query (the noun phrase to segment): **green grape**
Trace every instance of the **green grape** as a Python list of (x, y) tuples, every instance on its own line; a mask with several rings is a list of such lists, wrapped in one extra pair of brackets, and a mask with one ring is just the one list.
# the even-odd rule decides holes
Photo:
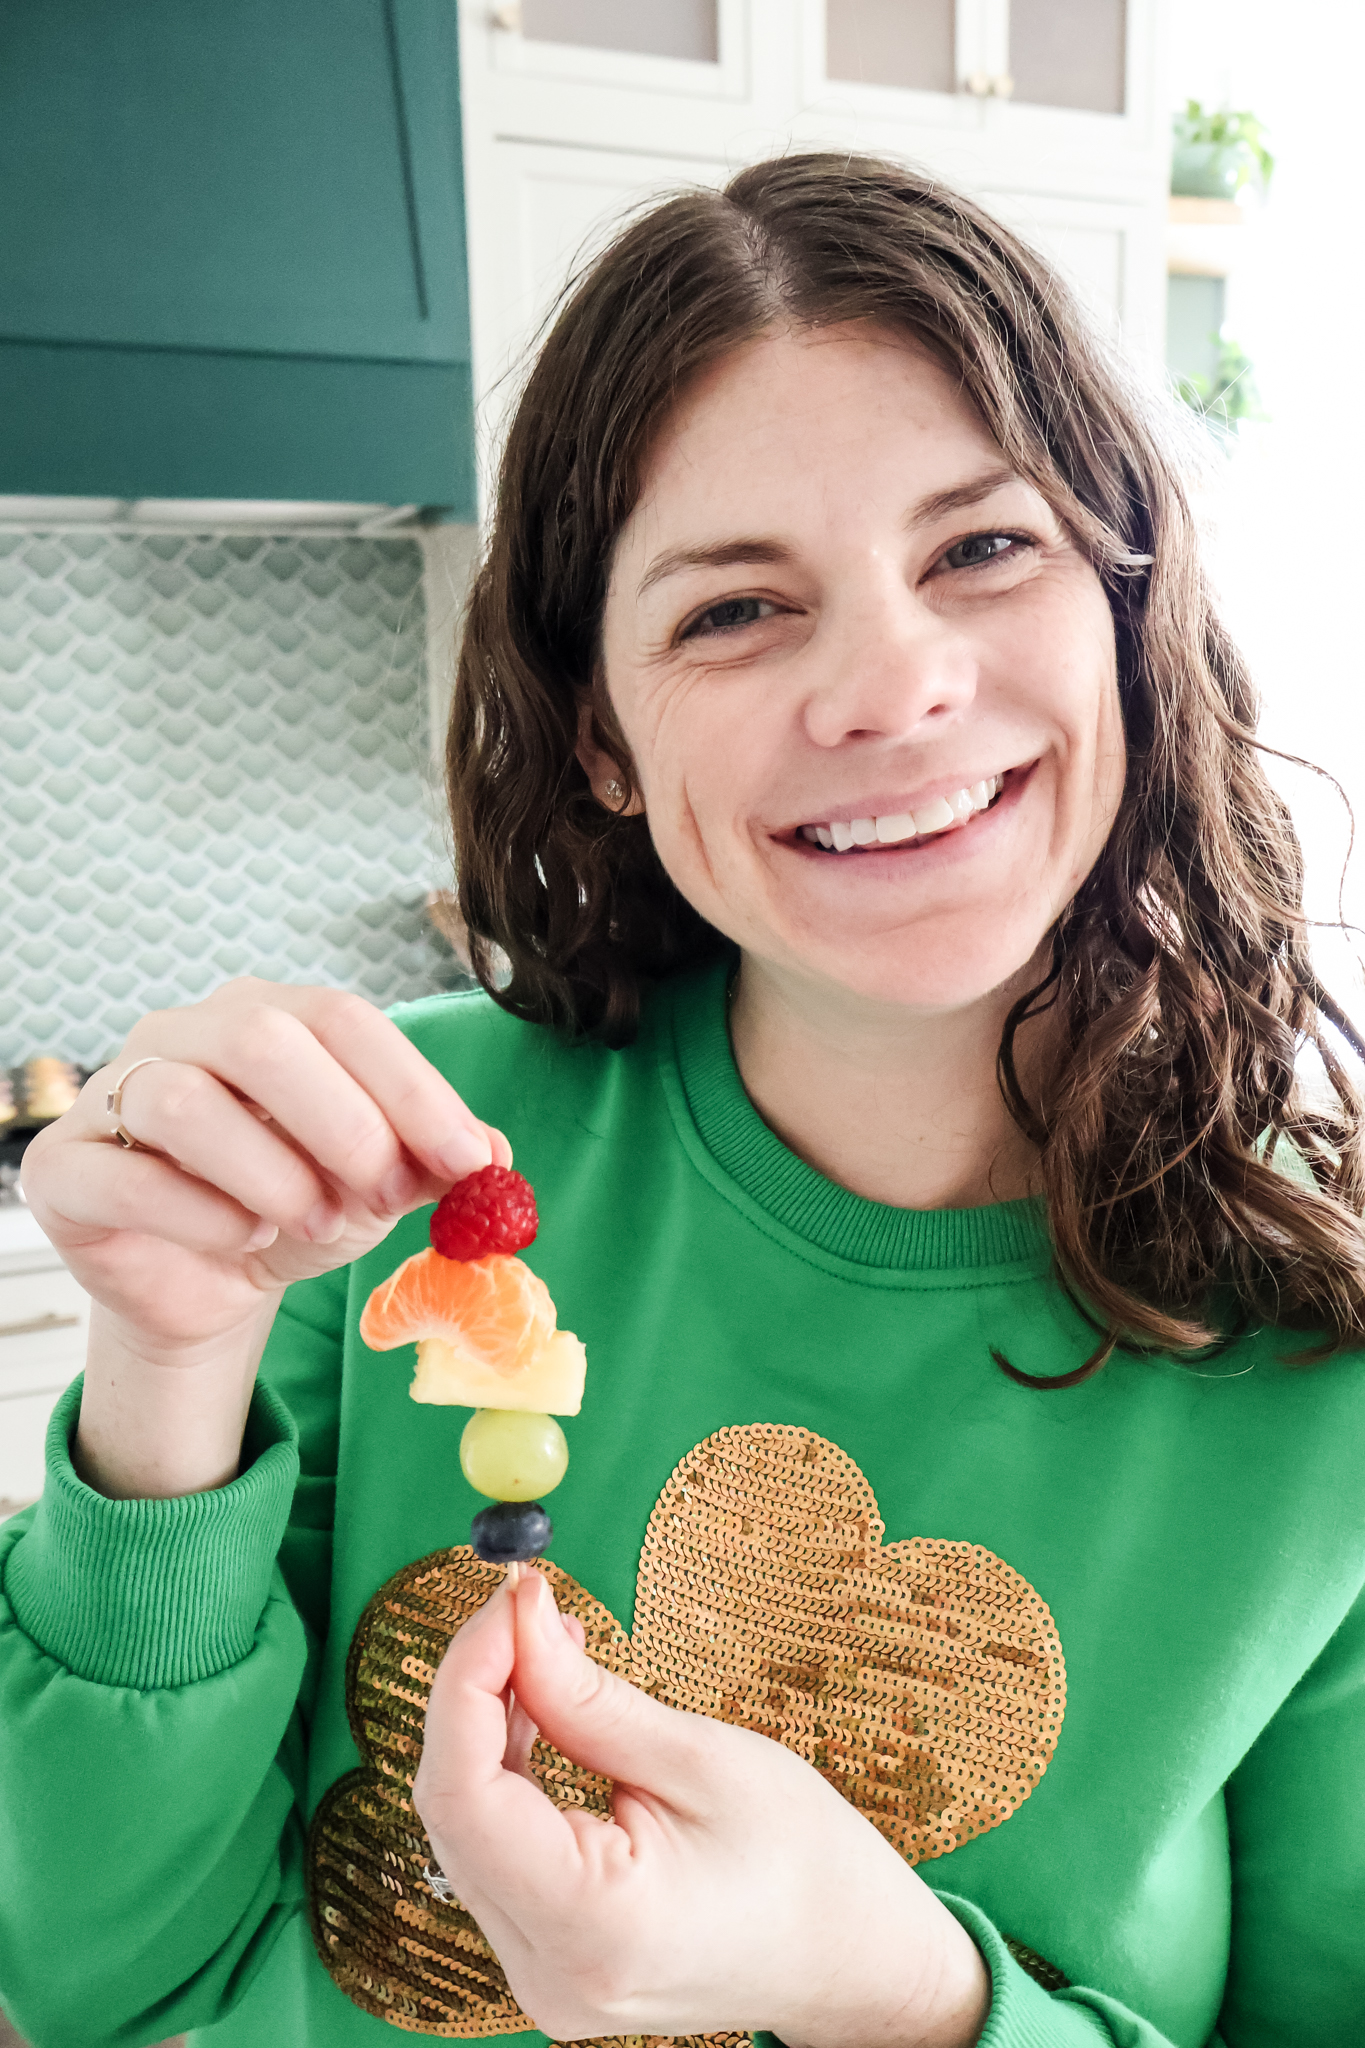
[(570, 1458), (565, 1435), (552, 1415), (513, 1410), (477, 1409), (466, 1425), (460, 1443), (460, 1462), (466, 1479), (477, 1491), (498, 1501), (520, 1502), (536, 1500), (560, 1484)]

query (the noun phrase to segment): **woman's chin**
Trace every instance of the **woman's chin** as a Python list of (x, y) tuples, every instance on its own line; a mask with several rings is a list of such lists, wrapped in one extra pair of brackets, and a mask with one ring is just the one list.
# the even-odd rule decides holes
[(963, 1012), (1006, 992), (1011, 1002), (1046, 974), (1048, 953), (1045, 934), (1021, 955), (1018, 943), (954, 949), (935, 959), (925, 957), (934, 951), (931, 944), (854, 950), (843, 944), (794, 948), (781, 965), (800, 979), (875, 1007), (924, 1014)]

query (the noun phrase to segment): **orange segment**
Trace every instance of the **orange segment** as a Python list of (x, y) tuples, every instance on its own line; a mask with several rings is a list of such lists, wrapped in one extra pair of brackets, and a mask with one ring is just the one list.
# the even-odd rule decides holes
[(475, 1261), (453, 1261), (429, 1248), (407, 1260), (370, 1295), (360, 1319), (360, 1336), (372, 1350), (389, 1350), (413, 1341), (418, 1344), (418, 1368), (410, 1391), (415, 1400), (445, 1404), (524, 1409), (542, 1413), (577, 1414), (581, 1401), (586, 1361), (582, 1345), (570, 1333), (557, 1331), (554, 1305), (544, 1283), (518, 1258), (497, 1253)]
[(500, 1253), (470, 1262), (449, 1260), (430, 1248), (410, 1258), (370, 1296), (360, 1322), (361, 1337), (372, 1349), (388, 1349), (422, 1338), (441, 1338), (499, 1373), (514, 1375), (541, 1349), (555, 1328), (555, 1309), (544, 1283), (518, 1258)]

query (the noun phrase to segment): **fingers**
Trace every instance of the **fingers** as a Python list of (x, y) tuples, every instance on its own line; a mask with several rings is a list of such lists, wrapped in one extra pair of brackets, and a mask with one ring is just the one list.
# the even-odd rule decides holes
[[(492, 1162), (493, 1152), (489, 1131), (465, 1104), (457, 1092), (390, 1020), (358, 996), (317, 988), (277, 988), (262, 985), (309, 1033), (354, 1082), (366, 1100), (376, 1106), (403, 1146), (441, 1180), (457, 1180)], [(352, 1137), (363, 1146), (369, 1135), (363, 1121)], [(299, 1129), (298, 1134), (320, 1161), (322, 1156)]]
[[(123, 1094), (122, 1123), (136, 1137), (150, 1143), (149, 1118), (163, 1140), (172, 1136), (165, 1126), (173, 1121), (175, 1157), (182, 1157), (190, 1110), (199, 1111), (205, 1102), (185, 1099), (192, 1083), (172, 1068), (196, 1068), (256, 1103), (326, 1174), (363, 1197), (372, 1197), (375, 1209), (396, 1212), (415, 1203), (420, 1178), (405, 1155), (405, 1137), (384, 1108), (293, 1010), (273, 1001), (210, 1002), (190, 1009), (160, 1013), (155, 1020), (159, 1060), (132, 1073)], [(429, 1074), (436, 1086), (426, 1093), (447, 1095), (459, 1107), (461, 1139), (447, 1144), (448, 1157), (464, 1174), (490, 1161), (491, 1149), (486, 1133), (477, 1133), (454, 1092), (390, 1023), (357, 999), (353, 1016), (363, 1037), (371, 1020), (390, 1033), (403, 1054)], [(441, 1169), (441, 1186), (458, 1176), (447, 1162)], [(270, 991), (293, 999), (309, 991)], [(429, 1129), (422, 1140), (428, 1155), (433, 1151)], [(260, 1123), (238, 1104), (245, 1121)]]
[(695, 1805), (708, 1742), (716, 1740), (716, 1724), (666, 1707), (587, 1658), (579, 1641), (564, 1630), (549, 1584), (539, 1572), (526, 1572), (509, 1596), (515, 1604), (515, 1689), (519, 1703), (549, 1742), (578, 1764), (688, 1811)]
[[(333, 1190), (297, 1148), (201, 1066), (166, 1060), (138, 1070), (124, 1090), (121, 1121), (140, 1144), (170, 1160), (198, 1181), (212, 1184), (241, 1209), (309, 1242), (331, 1243), (340, 1235), (346, 1218)], [(119, 1219), (134, 1227), (149, 1227), (136, 1211)], [(127, 1209), (130, 1191), (125, 1190), (117, 1206)], [(81, 1171), (90, 1167), (89, 1158), (82, 1156)], [(101, 1144), (100, 1154), (113, 1149)]]
[[(507, 1745), (503, 1760), (504, 1768), (516, 1771), (522, 1776), (531, 1777), (530, 1758), (539, 1731), (522, 1704), (508, 1688), (508, 1728)], [(586, 1637), (582, 1622), (575, 1615), (560, 1613), (559, 1622), (572, 1643), (580, 1650), (584, 1648)]]
[(510, 1695), (507, 1714), (507, 1734), (502, 1767), (525, 1778), (531, 1778), (530, 1765), (531, 1753), (539, 1731), (514, 1695)]
[(37, 1220), (62, 1250), (74, 1250), (124, 1230), (160, 1239), (197, 1252), (229, 1256), (265, 1248), (277, 1235), (277, 1226), (216, 1189), (149, 1151), (125, 1152), (113, 1145), (51, 1145), (44, 1158), (42, 1174), (25, 1183)]
[(524, 1890), (528, 1871), (536, 1872), (536, 1888), (572, 1884), (578, 1863), (575, 1835), (559, 1811), (527, 1773), (504, 1766), (514, 1742), (519, 1747), (533, 1722), (520, 1705), (515, 1739), (504, 1695), (511, 1683), (516, 1646), (513, 1606), (515, 1586), (505, 1581), (472, 1619), (457, 1632), (437, 1672), (428, 1704), (423, 1754), (413, 1787), (413, 1801), (442, 1860), (442, 1867), (466, 1903)]

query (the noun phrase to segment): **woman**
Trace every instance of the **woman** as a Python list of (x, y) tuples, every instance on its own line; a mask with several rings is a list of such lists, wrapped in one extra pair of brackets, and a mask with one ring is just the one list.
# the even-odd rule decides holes
[[(520, 401), (464, 640), (449, 757), (461, 904), (487, 994), (435, 999), (385, 1017), (337, 993), (234, 982), (194, 1008), (149, 1016), (25, 1164), (32, 1206), (96, 1301), (88, 1369), (55, 1414), (45, 1498), (6, 1529), (4, 1998), (37, 2044), (146, 2041), (188, 2026), (226, 2047), (380, 2041), (380, 2024), (448, 2036), (775, 2035), (805, 2044), (1342, 2044), (1365, 2020), (1365, 1509), (1360, 1113), (1309, 964), (1293, 829), (1258, 765), (1251, 686), (1211, 611), (1178, 478), (1046, 267), (977, 209), (898, 166), (814, 155), (764, 164), (640, 219), (592, 269), (558, 318)], [(549, 1565), (503, 1582), (461, 1547), (478, 1500), (456, 1472), (462, 1413), (413, 1405), (401, 1364), (360, 1344), (357, 1314), (455, 1179), (512, 1156), (537, 1189), (543, 1232), (528, 1255), (590, 1359)], [(1317, 1047), (1331, 1100), (1301, 1100), (1295, 1055)]]

